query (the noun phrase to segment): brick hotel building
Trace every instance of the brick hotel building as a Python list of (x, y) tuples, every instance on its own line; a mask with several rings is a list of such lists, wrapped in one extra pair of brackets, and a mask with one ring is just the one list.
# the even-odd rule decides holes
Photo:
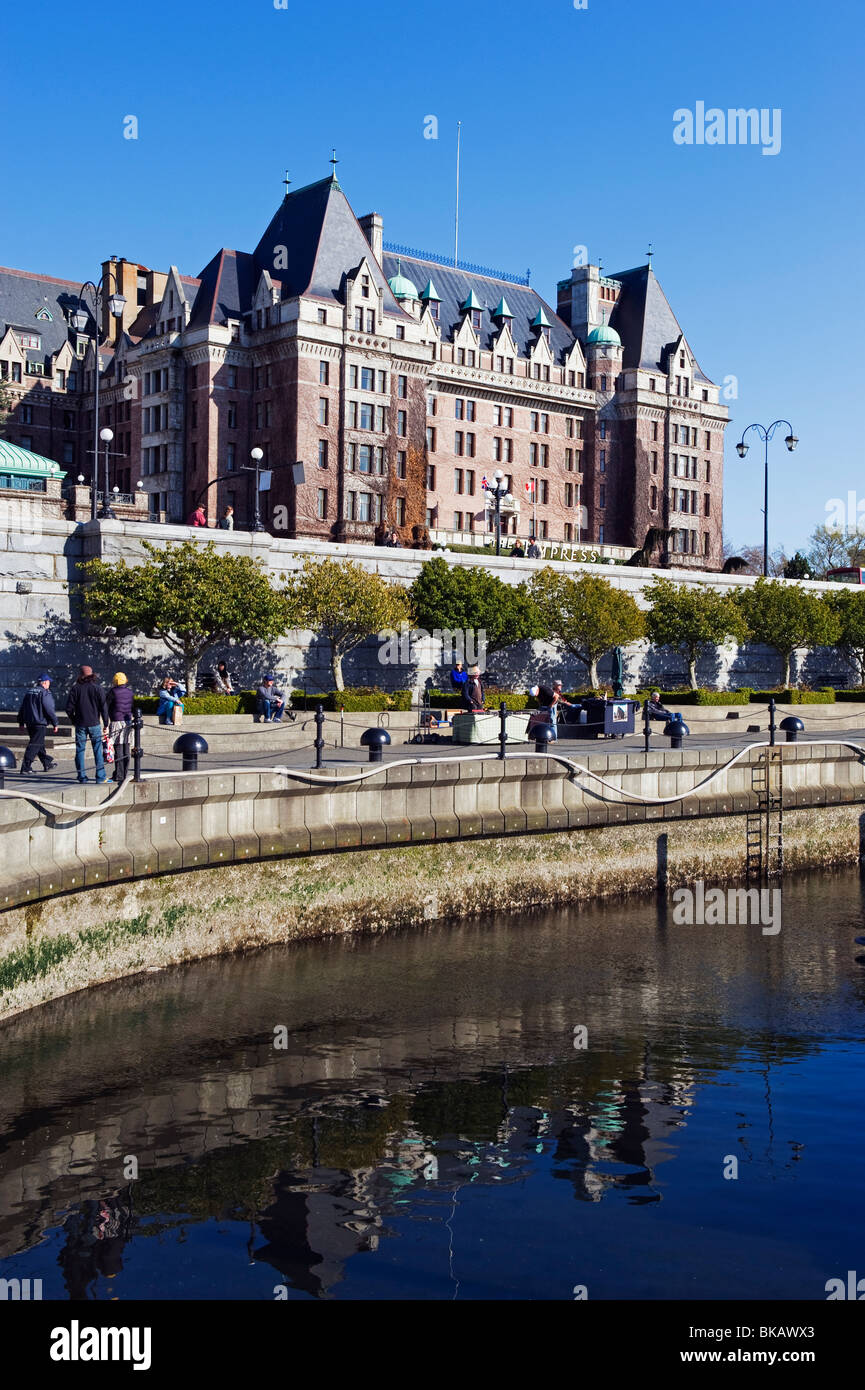
[[(286, 534), (336, 540), (371, 540), (383, 525), (396, 528), (407, 545), (428, 529), (434, 540), (469, 541), (493, 526), (482, 483), (500, 468), (515, 500), (502, 511), (506, 534), (594, 546), (638, 548), (652, 527), (669, 535), (655, 551), (655, 562), (719, 568), (722, 556), (723, 438), (729, 415), (716, 386), (702, 371), (649, 264), (608, 277), (592, 264), (573, 268), (558, 285), (555, 310), (525, 281), (385, 246), (381, 216), (356, 217), (334, 176), (286, 195), (253, 252), (221, 249), (195, 278), (114, 258), (104, 264), (127, 300), (120, 320), (106, 313), (100, 328), (100, 423), (114, 429), (111, 483), (129, 496), (141, 479), (153, 516), (177, 523), (202, 499), (212, 523), (230, 503), (241, 526), (252, 516), (250, 453), (258, 447), (273, 484), (261, 497), (264, 524)], [(69, 325), (80, 286), (51, 277), (0, 269), (0, 374), (13, 404), (5, 429), (10, 440), (56, 461), (67, 475), (91, 474), (94, 323), (81, 335)], [(288, 466), (303, 462), (303, 480)]]

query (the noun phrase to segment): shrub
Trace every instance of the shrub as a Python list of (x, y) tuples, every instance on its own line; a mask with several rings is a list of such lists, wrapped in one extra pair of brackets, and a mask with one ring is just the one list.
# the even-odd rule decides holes
[(411, 709), (412, 693), (409, 689), (387, 692), (375, 687), (357, 687), (313, 694), (295, 690), (291, 695), (291, 706), (296, 710), (315, 710), (320, 702), (326, 712), (337, 712), (342, 708), (347, 712), (379, 712), (387, 710), (406, 711)]
[[(255, 712), (257, 697), (255, 691), (242, 691), (232, 695), (204, 694), (196, 694), (186, 697), (183, 702), (185, 715), (230, 715)], [(134, 705), (144, 714), (156, 714), (159, 701), (157, 696), (135, 696)]]
[(865, 703), (865, 687), (842, 690), (836, 690), (835, 695), (836, 701), (841, 702)]
[(750, 696), (750, 702), (765, 704), (773, 697), (778, 704), (804, 705), (830, 704), (835, 702), (836, 696), (834, 689), (817, 690), (817, 691), (786, 687), (772, 690), (759, 691), (753, 690)]

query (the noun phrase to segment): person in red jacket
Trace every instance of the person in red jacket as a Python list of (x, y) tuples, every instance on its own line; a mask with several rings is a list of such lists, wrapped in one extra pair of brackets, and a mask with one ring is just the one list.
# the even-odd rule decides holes
[(187, 524), (193, 527), (202, 527), (206, 528), (208, 525), (207, 518), (203, 506), (199, 505), (191, 514)]

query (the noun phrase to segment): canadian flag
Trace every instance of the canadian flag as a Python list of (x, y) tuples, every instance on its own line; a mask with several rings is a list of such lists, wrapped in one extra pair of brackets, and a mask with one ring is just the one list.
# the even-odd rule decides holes
[(533, 496), (535, 489), (535, 480), (531, 479), (525, 483), (525, 489), (527, 493), (531, 496)]

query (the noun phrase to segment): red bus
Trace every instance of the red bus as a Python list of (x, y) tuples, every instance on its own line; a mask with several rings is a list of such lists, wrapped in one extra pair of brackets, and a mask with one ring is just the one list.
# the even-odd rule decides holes
[(826, 580), (841, 583), (862, 585), (865, 581), (865, 570), (853, 567), (842, 567), (840, 568), (834, 568), (826, 572)]

